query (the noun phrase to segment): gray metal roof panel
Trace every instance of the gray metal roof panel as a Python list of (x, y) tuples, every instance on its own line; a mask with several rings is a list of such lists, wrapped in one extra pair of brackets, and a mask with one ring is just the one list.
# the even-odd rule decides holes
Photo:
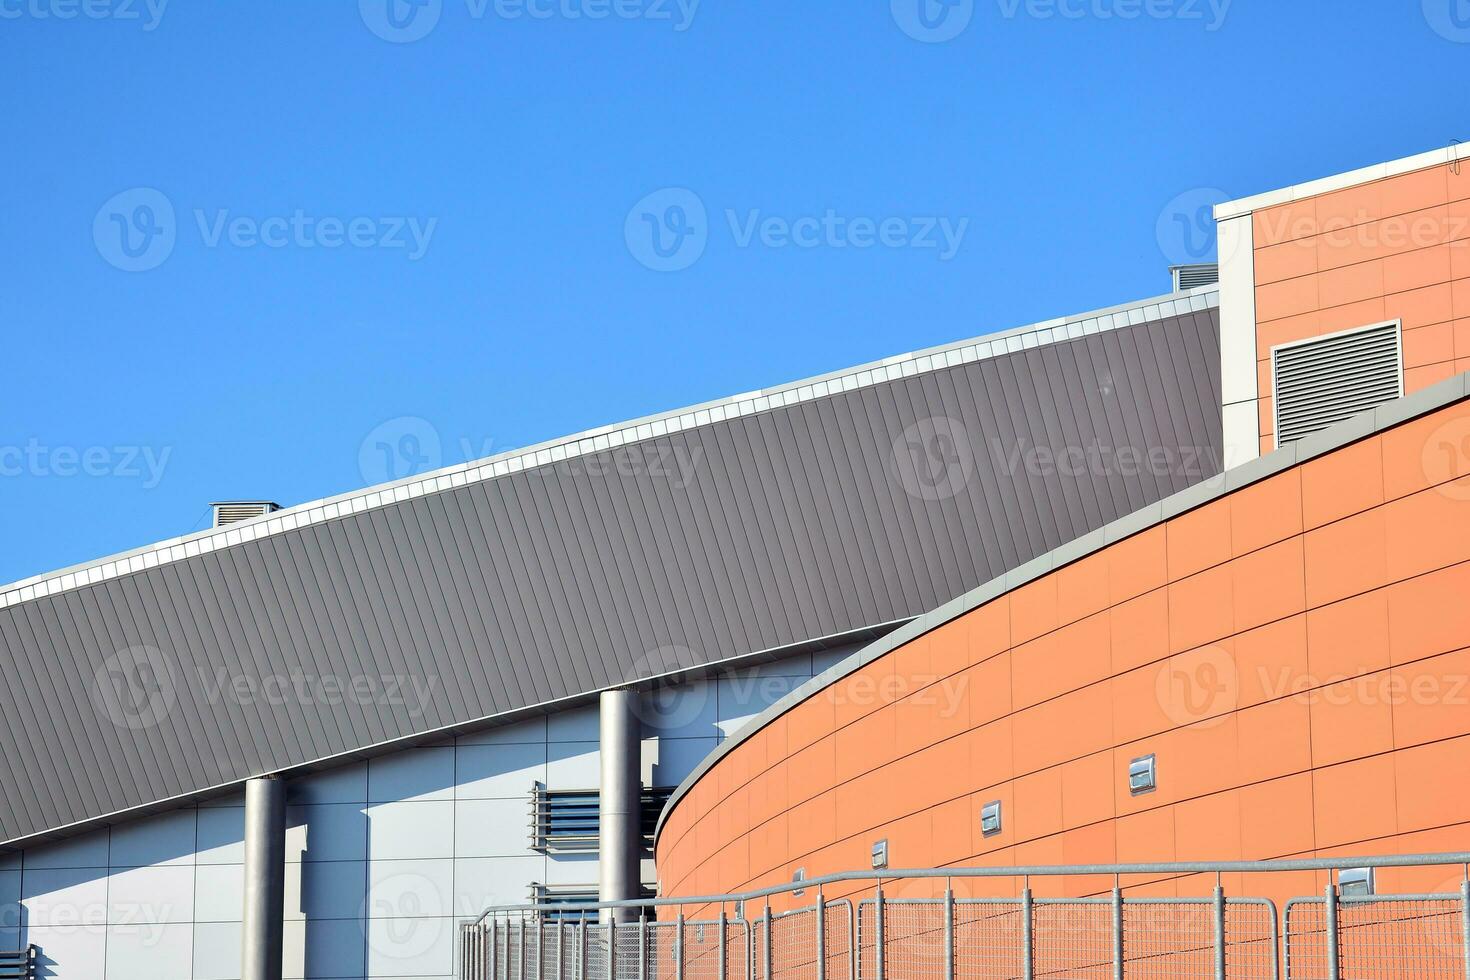
[[(27, 791), (0, 803), (0, 840), (11, 845), (217, 790), (259, 773), (296, 771), (461, 729), (644, 678), (906, 620), (1190, 482), (1185, 475), (1032, 473), (1023, 451), (1086, 446), (1102, 432), (1112, 446), (1183, 448), (1204, 439), (1218, 460), (1218, 319), (1171, 300), (1169, 318), (1131, 326), (1082, 326), (1078, 337), (981, 357), (982, 341), (892, 362), (883, 380), (803, 383), (743, 402), (722, 403), (699, 425), (678, 414), (598, 436), (607, 447), (577, 455), (564, 442), (487, 477), (484, 466), (284, 512), (246, 527), (112, 560), (113, 572), (84, 569), (0, 608), (0, 663), (17, 682), (0, 694), (9, 741), (0, 772)], [(905, 491), (895, 460), (906, 434), (936, 418), (956, 420), (968, 444), (970, 477), (933, 498)], [(433, 682), (422, 706), (392, 698), (236, 696), (216, 678), (257, 685), (272, 676)], [(163, 664), (170, 708), (148, 726), (121, 725), (98, 682), (129, 678), (118, 655), (136, 647)], [(697, 461), (688, 482), (616, 464), (629, 446)]]

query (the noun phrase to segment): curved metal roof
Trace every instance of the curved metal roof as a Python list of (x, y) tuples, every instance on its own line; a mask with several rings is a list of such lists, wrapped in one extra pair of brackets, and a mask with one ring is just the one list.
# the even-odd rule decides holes
[[(590, 433), (155, 546), (0, 589), (0, 660), (11, 682), (0, 696), (7, 738), (0, 776), (12, 790), (0, 804), (0, 842), (13, 847), (222, 790), (256, 774), (296, 771), (488, 725), (624, 684), (832, 638), (861, 636), (911, 618), (1065, 542), (1220, 470), (1218, 294), (1202, 290), (1038, 325)], [(1137, 464), (1153, 449), (1168, 465)]]

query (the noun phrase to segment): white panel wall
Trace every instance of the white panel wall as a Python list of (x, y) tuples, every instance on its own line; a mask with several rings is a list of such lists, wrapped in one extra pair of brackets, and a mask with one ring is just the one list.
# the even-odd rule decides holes
[[(531, 884), (596, 885), (596, 855), (542, 855), (529, 849), (529, 796), (535, 781), (554, 789), (595, 789), (600, 775), (597, 708), (593, 705), (428, 748), (408, 750), (296, 781), (289, 790), (285, 930), (286, 978), (407, 978), (437, 980), (453, 977), (455, 922), (477, 915), (487, 905), (526, 902)], [(235, 980), (239, 977), (243, 846), (243, 799), (234, 798), (122, 825), (0, 860), (0, 947), (41, 946), (44, 976), (67, 980)], [(646, 786), (677, 786), (726, 736), (809, 677), (853, 651), (803, 656), (685, 685), (643, 699), (643, 776)], [(656, 880), (650, 861), (644, 868), (646, 882)]]

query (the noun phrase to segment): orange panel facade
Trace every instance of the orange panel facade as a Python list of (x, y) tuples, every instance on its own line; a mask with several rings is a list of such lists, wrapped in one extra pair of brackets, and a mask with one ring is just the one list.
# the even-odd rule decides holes
[[(809, 876), (867, 868), (873, 842), (888, 839), (891, 867), (1229, 860), (1470, 850), (1470, 683), (1470, 402), (1460, 401), (1273, 475), (1119, 541), (933, 628), (802, 701), (721, 757), (670, 811), (656, 846), (663, 895), (727, 894), (787, 882), (799, 867)], [(1338, 208), (1445, 207), (1443, 183), (1426, 179), (1418, 196), (1382, 189)], [(1307, 873), (1225, 883), (1228, 889), (1279, 898), (1321, 888), (1327, 876)], [(1381, 872), (1382, 891), (1437, 890), (1459, 870)], [(1130, 894), (1206, 894), (1213, 881), (1129, 881)], [(1134, 796), (1126, 778), (1131, 759), (1156, 757), (1157, 789)], [(1032, 880), (1038, 894), (1098, 892), (1111, 881)], [(1015, 894), (1020, 883), (997, 879), (956, 884), (972, 894)], [(1002, 829), (989, 837), (981, 832), (980, 809), (994, 800), (1002, 805)], [(925, 894), (942, 885), (914, 884), (907, 893)], [(810, 901), (782, 896), (776, 907)]]

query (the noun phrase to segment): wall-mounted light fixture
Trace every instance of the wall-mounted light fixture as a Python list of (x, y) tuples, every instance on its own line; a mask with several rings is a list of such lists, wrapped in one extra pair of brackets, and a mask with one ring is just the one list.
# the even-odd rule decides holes
[(1000, 833), (1002, 829), (1002, 806), (999, 800), (987, 803), (982, 807), (980, 820), (983, 837), (990, 837)]
[[(806, 872), (804, 867), (795, 870), (792, 877), (792, 882), (802, 882), (806, 880)], [(805, 889), (794, 889), (791, 894), (798, 897), (805, 894)]]
[(1152, 754), (1143, 757), (1134, 759), (1130, 762), (1128, 772), (1128, 784), (1131, 795), (1139, 795), (1157, 789), (1156, 756)]
[(1340, 894), (1344, 896), (1370, 896), (1375, 894), (1375, 873), (1373, 868), (1357, 868), (1339, 870), (1338, 879)]
[(873, 843), (871, 854), (871, 866), (873, 870), (886, 869), (889, 864), (889, 851), (887, 839), (883, 839)]

